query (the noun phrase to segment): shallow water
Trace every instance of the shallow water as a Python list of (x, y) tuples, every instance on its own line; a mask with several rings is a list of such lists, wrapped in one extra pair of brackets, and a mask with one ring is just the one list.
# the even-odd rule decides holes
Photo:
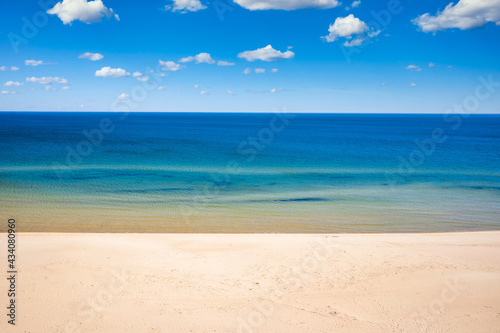
[(440, 115), (255, 114), (145, 113), (54, 113), (2, 112), (0, 116), (0, 202), (3, 218), (15, 217), (23, 230), (53, 231), (256, 232), (380, 232), (474, 230), (500, 229), (500, 115), (473, 115), (461, 119)]

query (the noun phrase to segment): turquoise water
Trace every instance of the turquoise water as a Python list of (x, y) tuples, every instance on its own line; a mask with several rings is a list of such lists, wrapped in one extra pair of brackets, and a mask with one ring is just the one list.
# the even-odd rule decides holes
[(291, 114), (113, 113), (53, 113), (3, 112), (0, 116), (0, 196), (2, 213), (23, 220), (26, 230), (60, 231), (160, 231), (199, 232), (361, 232), (483, 230), (500, 228), (500, 115), (405, 115)]

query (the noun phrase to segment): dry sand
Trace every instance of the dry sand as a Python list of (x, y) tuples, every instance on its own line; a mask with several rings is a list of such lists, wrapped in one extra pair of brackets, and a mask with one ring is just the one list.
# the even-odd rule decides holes
[[(5, 313), (0, 326), (0, 332), (418, 332), (500, 332), (500, 231), (429, 234), (187, 234), (86, 234), (18, 233), (18, 271), (17, 326), (8, 325)], [(2, 306), (5, 312), (7, 280), (1, 278), (0, 287)], [(0, 260), (6, 264), (6, 237), (3, 233)]]

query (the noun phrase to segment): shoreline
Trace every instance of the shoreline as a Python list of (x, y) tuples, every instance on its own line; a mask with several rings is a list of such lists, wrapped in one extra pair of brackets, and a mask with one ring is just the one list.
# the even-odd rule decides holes
[[(467, 229), (461, 230), (439, 231), (396, 231), (392, 232), (382, 231), (375, 231), (371, 232), (367, 231), (353, 232), (147, 232), (137, 232), (133, 231), (129, 232), (123, 231), (105, 231), (101, 232), (95, 231), (75, 231), (71, 232), (65, 231), (36, 231), (28, 230), (18, 231), (17, 234), (38, 234), (42, 235), (47, 234), (89, 234), (102, 235), (106, 234), (117, 235), (129, 235), (134, 234), (141, 235), (145, 235), (149, 234), (154, 235), (230, 235), (320, 235), (330, 235), (334, 236), (343, 235), (410, 235), (414, 234), (418, 235), (433, 234), (441, 234), (484, 233), (496, 232), (500, 233), (500, 228), (498, 229), (481, 229), (473, 230)], [(6, 233), (7, 229), (0, 229), (0, 233)]]
[[(392, 331), (415, 332), (492, 332), (500, 326), (500, 231), (468, 231), (470, 232), (343, 234), (261, 234), (61, 233), (17, 232), (19, 276), (18, 319), (14, 330), (3, 321), (0, 327), (7, 332), (35, 331), (79, 332), (111, 331), (242, 332), (286, 331), (291, 332), (383, 332)], [(0, 290), (7, 290), (7, 280), (0, 281)], [(1, 251), (0, 259), (6, 261), (6, 251)]]

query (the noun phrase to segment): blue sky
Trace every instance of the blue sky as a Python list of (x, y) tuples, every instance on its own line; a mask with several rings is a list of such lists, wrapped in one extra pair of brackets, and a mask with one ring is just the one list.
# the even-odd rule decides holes
[(42, 0), (22, 2), (16, 1), (3, 2), (0, 24), (0, 110), (55, 111), (115, 111), (270, 112), (285, 109), (290, 112), (378, 112), (443, 113), (462, 103), (474, 103), (468, 110), (478, 113), (498, 113), (500, 109), (500, 86), (493, 85), (487, 97), (474, 104), (475, 92), (484, 80), (500, 83), (500, 0), (420, 1), (386, 1), (288, 0), (201, 0), (149, 1), (139, 4), (131, 1), (105, 0), (101, 1), (65, 0), (61, 2)]

